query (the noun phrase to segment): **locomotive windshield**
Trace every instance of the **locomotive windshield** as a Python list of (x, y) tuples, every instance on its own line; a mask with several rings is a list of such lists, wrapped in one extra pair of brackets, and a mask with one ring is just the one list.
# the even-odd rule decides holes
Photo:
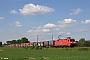
[(70, 39), (71, 42), (75, 42), (75, 40), (74, 39)]

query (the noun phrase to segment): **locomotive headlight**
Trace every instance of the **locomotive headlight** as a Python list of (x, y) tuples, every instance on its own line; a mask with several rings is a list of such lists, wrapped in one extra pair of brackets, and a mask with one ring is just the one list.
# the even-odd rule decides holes
[(71, 41), (71, 43), (72, 43), (72, 42)]

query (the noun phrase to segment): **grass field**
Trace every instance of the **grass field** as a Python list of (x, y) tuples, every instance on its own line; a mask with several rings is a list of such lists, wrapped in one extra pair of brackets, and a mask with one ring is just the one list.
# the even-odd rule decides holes
[(87, 50), (81, 50), (77, 48), (63, 48), (55, 49), (57, 48), (52, 48), (41, 50), (28, 50), (23, 48), (9, 47), (1, 47), (0, 50), (0, 59), (3, 60), (90, 60), (90, 50), (85, 49)]

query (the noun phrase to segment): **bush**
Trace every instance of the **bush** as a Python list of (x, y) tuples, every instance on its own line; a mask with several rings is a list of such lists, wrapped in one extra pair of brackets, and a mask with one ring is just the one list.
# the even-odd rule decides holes
[(27, 49), (32, 50), (36, 47), (35, 46), (31, 46)]
[(80, 48), (77, 50), (82, 51), (88, 51), (90, 49), (88, 48), (82, 47), (84, 48)]
[(40, 46), (37, 48), (40, 50), (43, 48)]
[(34, 50), (41, 50), (43, 48), (40, 46), (35, 46)]
[(39, 46), (35, 46), (34, 50), (38, 50)]
[(22, 48), (30, 50), (41, 50), (43, 48), (40, 46), (25, 46), (27, 47), (22, 47)]

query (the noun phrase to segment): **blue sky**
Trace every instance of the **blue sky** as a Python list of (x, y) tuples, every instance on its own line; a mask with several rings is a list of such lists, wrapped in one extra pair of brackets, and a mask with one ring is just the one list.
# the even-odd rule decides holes
[(0, 0), (0, 41), (4, 42), (3, 43), (7, 41), (8, 40), (19, 39), (23, 37), (27, 37), (30, 41), (36, 41), (36, 36), (39, 35), (39, 41), (51, 40), (51, 37), (53, 34), (54, 38), (54, 39), (58, 39), (58, 35), (62, 35), (59, 37), (63, 38), (67, 38), (65, 37), (71, 36), (71, 37), (76, 39), (77, 40), (81, 39), (79, 38), (84, 38), (89, 40), (90, 38), (89, 36), (90, 30), (90, 0), (82, 0), (84, 1), (78, 0), (80, 1), (76, 0), (61, 0), (57, 1), (53, 0)]

